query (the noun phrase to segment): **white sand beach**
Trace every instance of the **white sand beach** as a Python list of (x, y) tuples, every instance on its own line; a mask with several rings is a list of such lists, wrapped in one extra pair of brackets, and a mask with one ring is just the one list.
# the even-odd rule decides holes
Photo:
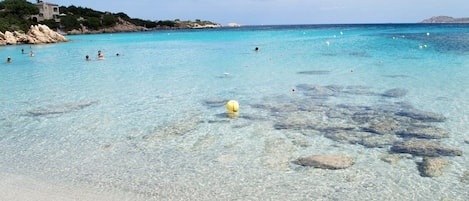
[(121, 192), (106, 192), (98, 191), (95, 189), (91, 189), (84, 187), (74, 187), (66, 185), (46, 182), (33, 178), (25, 176), (0, 173), (0, 200), (17, 201), (94, 201), (98, 200), (103, 201), (112, 201), (135, 200), (139, 198), (134, 195), (132, 195)]

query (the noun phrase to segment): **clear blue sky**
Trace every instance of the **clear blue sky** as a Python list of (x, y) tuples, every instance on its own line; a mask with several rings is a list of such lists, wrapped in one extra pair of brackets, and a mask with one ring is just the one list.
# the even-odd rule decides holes
[[(118, 12), (124, 12), (131, 17), (149, 20), (193, 20), (197, 19), (213, 21), (224, 25), (231, 22), (235, 22), (244, 25), (298, 24), (361, 23), (414, 23), (433, 16), (444, 15), (455, 17), (469, 17), (469, 0), (49, 0), (45, 2), (55, 3), (64, 6), (72, 5), (90, 8), (101, 11)], [(32, 3), (36, 0), (28, 0)]]

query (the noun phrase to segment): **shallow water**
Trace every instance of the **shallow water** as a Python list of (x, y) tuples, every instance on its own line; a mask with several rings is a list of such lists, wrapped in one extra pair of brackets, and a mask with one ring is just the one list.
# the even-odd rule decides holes
[[(3, 106), (0, 112), (0, 171), (7, 174), (24, 175), (52, 183), (86, 187), (101, 192), (125, 192), (129, 200), (342, 200), (468, 200), (468, 168), (469, 92), (468, 25), (428, 25), (412, 24), (408, 25), (338, 25), (245, 27), (234, 29), (176, 31), (70, 36), (71, 42), (50, 45), (10, 46), (0, 48), (0, 58), (12, 57), (12, 64), (0, 64), (0, 102)], [(406, 128), (423, 126), (441, 128), (449, 133), (449, 137), (432, 140), (462, 151), (462, 156), (444, 156), (450, 163), (441, 177), (423, 177), (416, 166), (423, 157), (409, 154), (396, 154), (391, 151), (392, 145), (409, 137), (398, 134), (380, 135), (369, 131), (373, 123), (388, 122), (389, 119)], [(315, 154), (346, 154), (356, 161), (352, 167), (341, 170), (327, 170), (297, 165), (291, 162), (300, 157)], [(232, 98), (240, 103), (239, 118), (227, 118), (224, 104)], [(20, 54), (22, 49), (35, 51), (35, 58)], [(97, 50), (104, 52), (105, 60), (97, 60)], [(94, 60), (85, 62), (85, 55), (90, 55)], [(338, 138), (341, 131), (346, 138)]]

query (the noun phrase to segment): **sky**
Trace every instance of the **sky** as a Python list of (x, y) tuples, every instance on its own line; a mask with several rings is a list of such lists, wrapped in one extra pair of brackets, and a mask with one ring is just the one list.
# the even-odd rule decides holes
[[(198, 19), (211, 21), (225, 25), (229, 23), (237, 23), (243, 25), (269, 25), (292, 24), (340, 24), (363, 23), (415, 23), (434, 16), (469, 17), (469, 0), (464, 0), (46, 0), (45, 2), (55, 3), (61, 6), (68, 6), (72, 5), (90, 8), (95, 10), (115, 13), (122, 12), (133, 18), (138, 18), (146, 20), (194, 20)], [(28, 0), (34, 4), (35, 0)]]

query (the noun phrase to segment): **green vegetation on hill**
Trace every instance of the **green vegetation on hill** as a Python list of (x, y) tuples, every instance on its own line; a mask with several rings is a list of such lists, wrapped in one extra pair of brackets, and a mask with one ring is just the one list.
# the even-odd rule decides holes
[[(155, 21), (145, 20), (130, 17), (124, 13), (111, 13), (98, 11), (88, 8), (78, 7), (73, 5), (68, 7), (62, 6), (59, 9), (61, 14), (59, 22), (53, 19), (40, 22), (39, 23), (46, 25), (54, 30), (59, 29), (65, 32), (68, 32), (74, 30), (80, 30), (83, 26), (90, 30), (99, 30), (113, 27), (124, 21), (128, 22), (137, 26), (144, 27), (148, 29), (174, 29), (189, 28), (193, 27), (195, 23), (202, 26), (216, 24), (209, 21), (202, 21), (197, 19), (195, 22), (190, 21), (170, 20)], [(30, 16), (39, 13), (39, 9), (33, 4), (25, 0), (4, 0), (0, 2), (0, 32), (11, 31), (21, 31), (26, 32), (31, 25), (39, 24), (32, 20)]]
[(25, 0), (5, 0), (0, 2), (0, 32), (11, 31), (27, 31), (32, 23), (29, 16), (34, 15), (39, 13), (39, 9), (35, 5), (30, 3)]

